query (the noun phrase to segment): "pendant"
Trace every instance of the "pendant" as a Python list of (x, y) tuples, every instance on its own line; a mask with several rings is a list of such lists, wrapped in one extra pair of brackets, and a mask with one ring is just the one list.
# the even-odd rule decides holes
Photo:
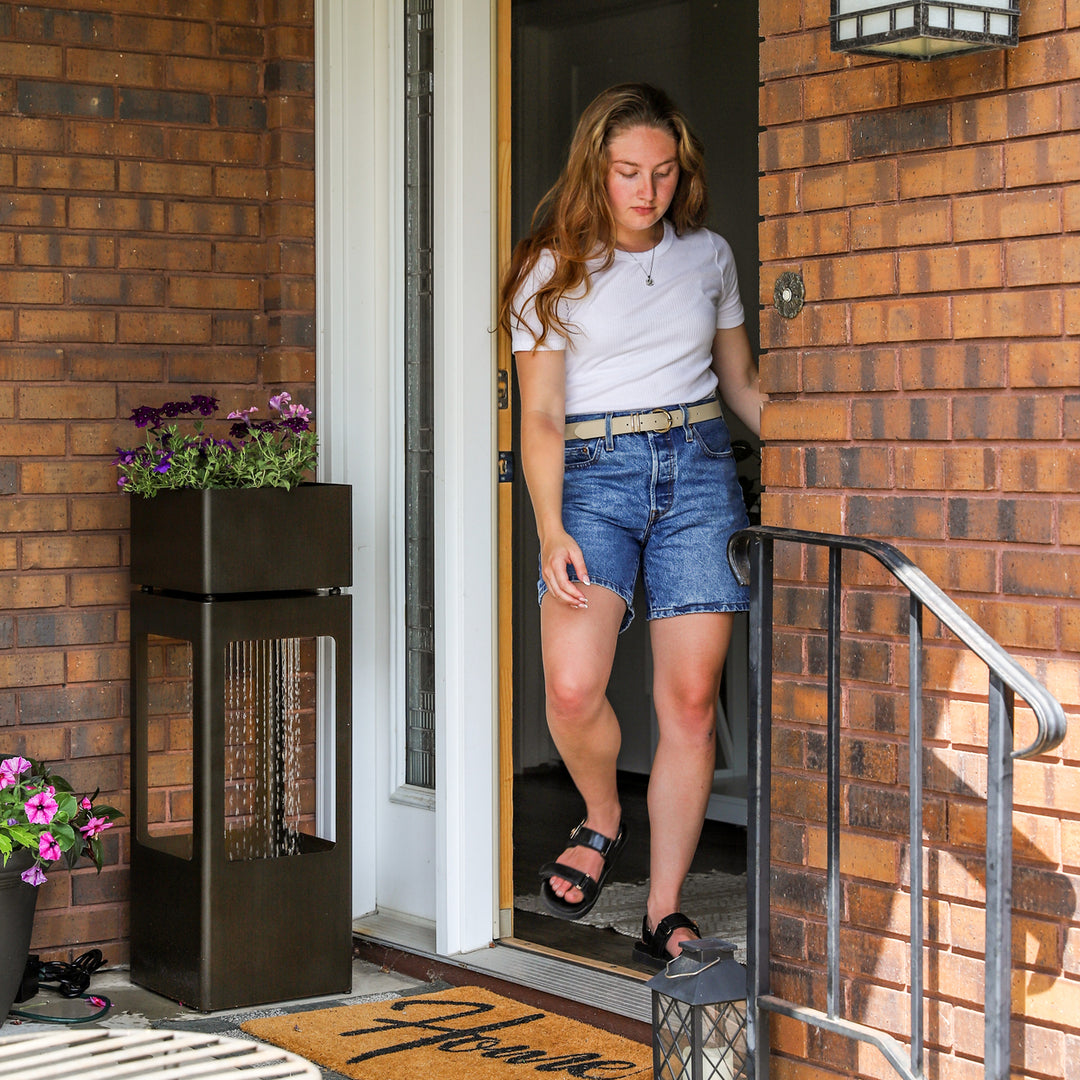
[(652, 276), (647, 276), (646, 281), (646, 285), (651, 287), (654, 283), (652, 278), (650, 277)]

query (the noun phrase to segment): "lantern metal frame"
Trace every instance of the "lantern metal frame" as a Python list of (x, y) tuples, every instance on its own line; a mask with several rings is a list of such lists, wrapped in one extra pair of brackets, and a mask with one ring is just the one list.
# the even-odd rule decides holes
[[(745, 967), (734, 959), (735, 945), (713, 938), (687, 940), (682, 943), (682, 952), (647, 983), (651, 991), (653, 1044), (653, 1073), (655, 1080), (741, 1080), (749, 1075), (749, 1060), (746, 1036), (747, 1018), (746, 1001), (747, 979)], [(711, 1048), (716, 1052), (716, 1060), (706, 1064), (706, 1051)]]
[[(859, 9), (849, 8), (850, 0), (831, 0), (830, 31), (830, 50), (923, 61), (949, 57), (977, 51), (1015, 47), (1018, 43), (1019, 9), (1014, 0), (1002, 7), (965, 0), (892, 0)], [(981, 31), (957, 25), (957, 14), (982, 17), (983, 27)], [(870, 17), (888, 16), (889, 29), (867, 32), (864, 25)], [(994, 18), (1007, 20), (1008, 30), (1003, 33), (990, 30)], [(843, 26), (854, 21), (855, 35), (842, 34)], [(910, 24), (906, 24), (897, 17), (910, 16)]]

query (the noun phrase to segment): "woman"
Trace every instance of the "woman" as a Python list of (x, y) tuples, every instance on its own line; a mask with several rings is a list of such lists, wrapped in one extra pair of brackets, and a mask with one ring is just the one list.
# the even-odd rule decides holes
[(586, 805), (586, 816), (557, 860), (541, 868), (541, 896), (551, 914), (576, 919), (592, 908), (625, 840), (615, 775), (621, 728), (605, 695), (618, 635), (630, 622), (637, 573), (643, 571), (654, 665), (653, 697), (660, 735), (649, 782), (650, 890), (635, 957), (657, 967), (680, 952), (682, 940), (699, 934), (695, 923), (680, 911), (680, 893), (700, 837), (715, 767), (715, 722), (720, 680), (735, 613), (748, 607), (747, 591), (735, 581), (725, 557), (728, 536), (748, 523), (718, 396), (756, 434), (762, 402), (729, 246), (704, 227), (706, 194), (701, 145), (667, 95), (645, 84), (624, 84), (605, 91), (582, 113), (563, 172), (536, 212), (533, 233), (517, 246), (502, 292), (500, 316), (512, 335), (521, 395), (521, 455), (540, 540), (541, 631), (548, 722), (553, 740)]

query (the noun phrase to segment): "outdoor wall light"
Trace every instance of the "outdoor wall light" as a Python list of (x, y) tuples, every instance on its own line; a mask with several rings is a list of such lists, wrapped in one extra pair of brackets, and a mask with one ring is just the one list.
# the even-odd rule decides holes
[(831, 0), (831, 49), (835, 52), (843, 51), (893, 56), (907, 59), (926, 60), (974, 51), (1017, 46), (1019, 11), (1016, 0), (848, 0)]
[(748, 1076), (746, 1036), (746, 969), (734, 959), (734, 945), (717, 939), (684, 940), (681, 955), (668, 963), (665, 969), (649, 980), (652, 998), (653, 1059), (655, 1080), (740, 1080)]

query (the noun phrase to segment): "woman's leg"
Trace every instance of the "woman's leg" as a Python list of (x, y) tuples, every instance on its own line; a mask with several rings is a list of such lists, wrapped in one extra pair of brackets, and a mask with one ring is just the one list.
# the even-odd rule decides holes
[[(627, 606), (619, 595), (601, 586), (580, 586), (590, 602), (587, 609), (573, 609), (546, 594), (541, 604), (541, 627), (548, 725), (552, 738), (586, 806), (586, 826), (611, 839), (616, 836), (622, 814), (616, 784), (616, 761), (621, 741), (620, 727), (606, 696), (618, 633)], [(598, 879), (605, 862), (596, 850), (580, 846), (567, 849), (556, 860)], [(551, 878), (550, 885), (555, 894), (572, 904), (582, 901), (582, 893), (563, 878)]]
[[(659, 726), (659, 740), (652, 766), (648, 793), (651, 839), (650, 892), (647, 907), (650, 930), (665, 916), (680, 910), (681, 890), (697, 847), (710, 794), (715, 764), (715, 729), (720, 680), (732, 630), (733, 616), (727, 613), (694, 613), (651, 621), (650, 628), (654, 667), (654, 700)], [(682, 928), (672, 934), (667, 949), (678, 956), (680, 941), (694, 935)]]

